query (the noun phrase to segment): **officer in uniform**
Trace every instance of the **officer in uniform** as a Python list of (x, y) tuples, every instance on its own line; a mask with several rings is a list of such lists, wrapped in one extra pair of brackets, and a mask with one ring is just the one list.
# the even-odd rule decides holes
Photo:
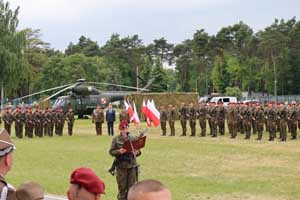
[(102, 125), (104, 122), (104, 113), (102, 108), (98, 105), (94, 111), (93, 114), (92, 119), (92, 123), (95, 123), (96, 133), (98, 135), (102, 135)]
[(252, 128), (252, 133), (255, 134), (257, 133), (257, 122), (255, 118), (256, 116), (257, 109), (256, 108), (256, 104), (254, 103), (249, 104), (251, 105), (251, 112), (252, 116), (251, 120)]
[(176, 116), (175, 107), (174, 109), (173, 104), (169, 103), (168, 106), (168, 114), (167, 112), (169, 126), (170, 128), (170, 136), (175, 136), (175, 124)]
[(197, 111), (198, 113), (199, 123), (201, 130), (201, 137), (205, 137), (206, 135), (206, 124), (207, 112), (208, 112), (206, 107), (205, 106), (205, 101), (204, 103), (203, 101), (199, 103), (199, 107)]
[(264, 129), (265, 115), (265, 113), (263, 109), (260, 104), (257, 104), (256, 109), (255, 118), (257, 125), (257, 129), (258, 135), (257, 140), (262, 140), (263, 133)]
[(252, 116), (251, 109), (250, 109), (248, 104), (246, 104), (248, 103), (244, 104), (244, 110), (243, 108), (241, 115), (242, 113), (243, 121), (243, 126), (245, 133), (245, 138), (243, 139), (250, 139), (251, 135), (251, 128)]
[(29, 137), (27, 138), (32, 138), (33, 136), (33, 135), (34, 119), (32, 111), (32, 108), (30, 107), (28, 107), (25, 115), (25, 136)]
[(268, 119), (269, 135), (269, 141), (274, 141), (276, 133), (276, 127), (277, 113), (274, 107), (272, 102), (270, 102), (268, 106), (269, 107), (268, 112), (267, 119)]
[(42, 122), (41, 119), (42, 119), (41, 112), (38, 110), (40, 110), (38, 106), (35, 109), (33, 116), (34, 116), (34, 132), (36, 137), (42, 137), (42, 135), (40, 131), (41, 131)]
[(298, 112), (296, 106), (296, 102), (294, 101), (293, 100), (292, 105), (289, 111), (289, 115), (288, 119), (290, 120), (291, 125), (290, 129), (291, 127), (291, 132), (292, 138), (290, 139), (294, 140), (297, 139), (297, 128), (298, 116)]
[(168, 119), (167, 112), (162, 104), (160, 107), (160, 123), (162, 132), (161, 136), (166, 136), (166, 124)]
[(3, 128), (0, 132), (0, 172), (1, 170), (0, 177), (0, 198), (9, 200), (14, 198), (15, 193), (14, 188), (9, 184), (7, 182), (4, 177), (10, 170), (12, 168), (13, 162), (13, 152), (15, 148), (15, 146), (11, 140), (9, 135), (8, 132), (4, 129)]
[(11, 133), (11, 126), (13, 122), (13, 117), (11, 113), (11, 106), (6, 106), (4, 114), (3, 113), (2, 118), (4, 122), (4, 127), (7, 131), (10, 136)]
[(229, 107), (227, 111), (227, 125), (228, 123), (229, 134), (230, 134), (232, 139), (236, 138), (237, 134), (237, 126), (238, 112), (236, 108), (234, 103), (229, 103)]
[(56, 114), (53, 110), (52, 107), (48, 107), (50, 108), (48, 110), (49, 116), (47, 117), (49, 121), (49, 125), (48, 129), (49, 127), (48, 133), (51, 138), (53, 135), (55, 122), (55, 118)]
[(57, 131), (56, 130), (56, 134), (59, 136), (62, 136), (63, 134), (63, 130), (65, 121), (65, 117), (61, 107), (60, 106), (57, 110), (55, 118)]
[(49, 108), (47, 107), (44, 112), (43, 115), (43, 131), (45, 136), (49, 135), (48, 130), (49, 132), (49, 124), (50, 122), (48, 118), (49, 116)]
[(75, 121), (73, 109), (71, 107), (67, 110), (69, 111), (67, 112), (65, 117), (68, 125), (68, 135), (71, 136), (72, 136), (73, 132), (74, 121)]
[(188, 116), (188, 109), (185, 103), (186, 102), (181, 102), (181, 105), (179, 111), (179, 118), (181, 123), (182, 131), (182, 135), (180, 136), (186, 136), (186, 129), (187, 131), (186, 124)]
[(117, 136), (113, 138), (111, 146), (109, 151), (110, 155), (115, 157), (116, 161), (116, 167), (117, 173), (116, 178), (119, 192), (117, 196), (118, 200), (127, 200), (127, 196), (129, 188), (137, 182), (138, 177), (138, 173), (136, 157), (140, 155), (142, 153), (139, 151), (131, 152), (127, 152), (123, 147), (125, 142), (128, 141), (133, 141), (137, 139), (137, 137), (131, 135), (128, 131), (128, 123), (126, 120), (122, 120), (119, 125), (120, 135)]
[(278, 118), (280, 126), (280, 137), (281, 141), (286, 141), (287, 135), (287, 112), (286, 108), (285, 108), (283, 103), (280, 103), (279, 105)]
[(123, 107), (123, 110), (122, 108), (119, 114), (119, 117), (120, 121), (127, 120), (125, 121), (129, 121), (127, 122), (130, 123), (130, 119), (128, 111), (124, 108), (126, 107)]
[(222, 102), (220, 101), (218, 102), (217, 113), (217, 121), (219, 129), (219, 131), (220, 135), (224, 135), (225, 133), (225, 109)]
[(196, 125), (197, 113), (197, 109), (195, 107), (193, 102), (190, 102), (188, 116), (189, 116), (189, 120), (191, 131), (191, 135), (189, 136), (195, 136), (196, 132)]
[(210, 105), (208, 117), (209, 119), (210, 128), (212, 137), (217, 137), (217, 109), (215, 103), (216, 102), (211, 102)]
[(23, 121), (24, 123), (23, 114), (21, 112), (21, 108), (18, 106), (17, 106), (15, 111), (13, 115), (14, 120), (15, 124), (15, 131), (16, 137), (21, 138), (23, 137)]

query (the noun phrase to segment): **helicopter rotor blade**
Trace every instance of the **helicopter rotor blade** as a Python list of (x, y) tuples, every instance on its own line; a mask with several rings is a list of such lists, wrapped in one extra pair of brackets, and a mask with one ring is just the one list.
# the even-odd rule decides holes
[(19, 100), (27, 98), (33, 96), (47, 92), (55, 90), (62, 88), (67, 87), (71, 85), (74, 85), (72, 84), (68, 84), (66, 85), (60, 86), (44, 90), (43, 90), (39, 92), (34, 93), (21, 97), (11, 100), (14, 101), (18, 101), (16, 100), (20, 101)]
[(67, 90), (72, 89), (72, 88), (77, 86), (78, 85), (82, 83), (76, 83), (74, 84), (73, 84), (63, 89), (48, 97), (42, 100), (41, 102), (44, 102), (61, 93)]
[(147, 88), (154, 82), (155, 78), (153, 78), (149, 80), (147, 84), (143, 89), (147, 89), (149, 91)]
[(115, 84), (107, 83), (93, 82), (89, 82), (87, 83), (94, 84), (103, 85), (114, 86), (126, 88), (139, 90), (142, 91), (150, 91), (148, 89), (140, 88), (130, 86)]

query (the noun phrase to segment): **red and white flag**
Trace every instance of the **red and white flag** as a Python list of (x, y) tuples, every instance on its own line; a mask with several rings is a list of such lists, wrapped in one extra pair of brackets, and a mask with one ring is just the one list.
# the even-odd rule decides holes
[(124, 100), (124, 103), (125, 107), (129, 114), (130, 121), (132, 121), (134, 116), (133, 117), (134, 113), (134, 112), (131, 105), (126, 101), (128, 100)]
[(147, 126), (150, 127), (152, 126), (151, 121), (148, 110), (145, 100), (143, 100), (142, 108), (142, 112), (143, 112), (146, 118)]
[(140, 121), (136, 108), (135, 102), (133, 100), (133, 121), (136, 126)]
[(150, 118), (155, 126), (158, 126), (160, 123), (160, 113), (156, 108), (153, 100), (148, 100), (147, 105), (148, 113)]

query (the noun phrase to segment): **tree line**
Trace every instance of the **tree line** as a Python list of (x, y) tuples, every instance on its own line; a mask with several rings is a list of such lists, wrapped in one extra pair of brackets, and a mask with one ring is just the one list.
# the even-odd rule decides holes
[(11, 10), (8, 3), (0, 0), (0, 82), (7, 97), (12, 98), (22, 96), (37, 91), (74, 82), (81, 77), (93, 82), (106, 82), (133, 86), (137, 86), (137, 74), (140, 78), (139, 87), (145, 86), (148, 79), (156, 78), (150, 88), (152, 92), (196, 91), (201, 95), (213, 92), (230, 93), (238, 91), (259, 92), (267, 94), (277, 93), (281, 95), (294, 94), (300, 94), (300, 22), (295, 17), (287, 20), (281, 19), (275, 19), (271, 25), (262, 30), (255, 33), (252, 28), (242, 21), (233, 25), (221, 28), (215, 35), (209, 34), (203, 29), (197, 30), (192, 37), (178, 44), (172, 44), (164, 38), (156, 39), (149, 44), (144, 44), (141, 38), (137, 35), (122, 37), (118, 34), (112, 34), (110, 38), (103, 46), (99, 46), (96, 41), (82, 35), (75, 44), (70, 43), (65, 51), (53, 50), (49, 44), (41, 39), (41, 31), (29, 28), (22, 30), (18, 30), (18, 16), (19, 8)]

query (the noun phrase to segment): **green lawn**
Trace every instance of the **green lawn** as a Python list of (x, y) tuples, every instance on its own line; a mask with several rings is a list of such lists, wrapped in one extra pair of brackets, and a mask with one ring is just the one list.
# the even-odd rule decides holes
[[(220, 199), (231, 200), (235, 199), (264, 200), (272, 199), (276, 200), (291, 199), (300, 199), (300, 141), (289, 141), (285, 143), (277, 142), (268, 142), (266, 133), (262, 142), (255, 141), (256, 136), (252, 137), (250, 141), (245, 141), (242, 134), (235, 140), (229, 139), (228, 132), (224, 137), (212, 138), (208, 137), (204, 138), (199, 137), (199, 127), (197, 127), (197, 137), (160, 137), (160, 128), (151, 128), (148, 132), (148, 140), (146, 146), (138, 160), (141, 165), (140, 179), (154, 178), (160, 180), (172, 190), (173, 199), (177, 200), (190, 199)], [(106, 183), (106, 194), (102, 199), (116, 199), (117, 191), (117, 185), (114, 177), (107, 173), (113, 159), (108, 153), (112, 137), (107, 137), (105, 125), (104, 130), (105, 136), (96, 136), (91, 120), (76, 120), (74, 134), (71, 138), (65, 132), (63, 137), (54, 136), (52, 139), (48, 137), (28, 139), (17, 139), (13, 136), (17, 149), (14, 154), (14, 166), (7, 176), (9, 182), (16, 186), (25, 181), (32, 180), (39, 182), (49, 194), (65, 195), (68, 185), (69, 176), (74, 167), (85, 166), (93, 168), (96, 172)], [(176, 123), (176, 135), (181, 135), (179, 122)], [(131, 125), (132, 132), (137, 133), (137, 129)], [(140, 124), (141, 128), (145, 128), (146, 124)]]

